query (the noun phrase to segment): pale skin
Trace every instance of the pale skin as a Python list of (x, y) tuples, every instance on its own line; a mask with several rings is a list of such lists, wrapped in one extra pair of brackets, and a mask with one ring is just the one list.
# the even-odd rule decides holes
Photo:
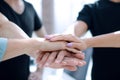
[[(111, 47), (118, 48), (120, 47), (120, 31), (116, 31), (116, 32), (105, 34), (97, 36), (90, 38), (80, 39), (72, 35), (60, 35), (51, 37), (50, 41), (61, 41), (61, 40), (65, 41), (69, 41), (72, 43), (68, 43), (67, 46), (71, 48), (74, 48), (81, 50), (84, 50), (88, 48), (95, 47), (93, 48), (101, 47), (105, 47), (103, 48), (107, 47)], [(71, 50), (73, 49), (69, 49)]]
[[(85, 22), (81, 21), (76, 21), (72, 26), (68, 27), (68, 28), (64, 33), (64, 35), (60, 35), (56, 36), (53, 35), (47, 36), (47, 40), (48, 39), (51, 41), (62, 41), (60, 40), (64, 41), (68, 41), (71, 43), (67, 44), (68, 47), (75, 48), (79, 50), (84, 50), (89, 47), (118, 47), (119, 45), (119, 40), (120, 42), (119, 37), (120, 35), (119, 34), (115, 34), (113, 33), (99, 36), (95, 36), (97, 37), (82, 40), (77, 37), (81, 37), (82, 36), (87, 32), (88, 26)], [(111, 0), (112, 2), (119, 3), (120, 1), (120, 0)], [(106, 44), (102, 44), (98, 42), (100, 41), (105, 43)], [(73, 51), (72, 49), (69, 50)], [(114, 42), (111, 41), (115, 40), (114, 41)], [(116, 44), (113, 43), (115, 42)]]
[[(22, 14), (24, 11), (24, 5), (23, 0), (5, 0), (5, 2), (9, 4), (13, 10), (19, 14)], [(42, 28), (34, 32), (36, 33), (38, 37), (44, 37), (45, 34), (46, 36), (46, 32), (43, 26)], [(64, 56), (67, 56), (68, 54), (64, 55), (60, 55), (57, 57), (60, 57), (59, 60), (57, 58), (57, 62), (61, 62), (63, 60)], [(85, 62), (81, 60), (84, 58), (80, 58), (81, 64), (83, 64), (79, 66), (81, 66), (85, 64)], [(75, 53), (80, 53), (82, 57), (83, 56), (84, 57), (82, 52), (78, 51), (75, 51)], [(46, 59), (42, 58), (41, 61), (42, 61)], [(50, 60), (49, 63), (45, 63), (48, 64), (52, 61)], [(44, 64), (41, 62), (40, 65)], [(49, 55), (49, 56), (53, 54), (52, 53), (50, 54)], [(77, 58), (76, 61), (78, 61), (79, 62)], [(80, 54), (78, 57), (79, 59)], [(71, 54), (68, 52), (67, 52), (67, 53)], [(56, 67), (58, 65), (57, 63)], [(50, 59), (52, 58), (48, 58)], [(48, 52), (47, 51), (47, 53), (48, 53)], [(54, 52), (53, 51), (53, 53), (54, 53)], [(76, 57), (76, 56), (75, 55), (75, 57)], [(73, 57), (73, 59), (74, 59), (74, 58)], [(68, 58), (68, 60), (69, 60), (69, 59)], [(55, 65), (54, 64), (54, 66), (55, 66)]]
[(43, 51), (54, 51), (58, 50), (65, 49), (65, 46), (62, 46), (66, 44), (62, 42), (57, 42), (53, 43), (39, 39), (40, 38), (34, 39), (29, 39), (31, 38), (27, 39), (8, 39), (8, 44), (7, 49), (5, 53), (5, 57), (4, 55), (3, 60), (4, 60), (14, 57), (25, 54), (33, 57), (38, 57), (34, 55), (36, 54), (33, 54), (34, 52), (38, 50)]
[(87, 48), (92, 47), (109, 47), (120, 48), (120, 31), (117, 31), (115, 32), (102, 35), (96, 36), (92, 38), (85, 39), (83, 40), (87, 46)]
[(83, 40), (87, 46), (86, 45), (87, 48), (92, 47), (107, 47), (120, 48), (120, 31), (115, 31), (117, 32), (114, 32), (102, 35), (96, 36), (91, 38), (85, 39)]
[[(84, 34), (87, 31), (87, 26), (86, 23), (84, 23), (85, 22), (79, 21), (77, 22), (73, 25), (69, 27), (72, 27), (72, 29), (71, 28), (69, 28), (64, 32), (64, 34), (72, 34), (72, 35), (81, 36), (84, 35)], [(45, 36), (46, 39), (52, 41), (51, 39), (53, 39), (53, 37), (56, 37), (57, 38), (57, 36), (54, 35), (50, 35), (50, 36)], [(48, 65), (47, 66), (51, 66), (50, 61), (52, 62), (52, 60), (48, 60), (49, 62), (46, 61), (46, 62), (44, 62), (44, 64), (43, 63), (40, 63), (43, 64), (45, 66), (45, 63), (50, 65)], [(62, 37), (62, 39), (61, 39), (62, 41), (69, 41), (69, 38)], [(58, 61), (58, 63), (60, 64), (60, 62), (62, 61), (62, 59), (56, 59), (56, 61)], [(75, 39), (75, 42), (78, 42), (79, 40), (74, 38), (74, 36), (72, 38), (73, 41)], [(76, 52), (75, 50), (72, 49), (69, 49), (70, 51)], [(83, 62), (81, 64), (86, 64)], [(62, 58), (64, 55), (61, 55)], [(84, 26), (84, 27), (80, 27), (80, 26)], [(56, 40), (56, 41), (59, 41), (59, 40)], [(82, 54), (78, 52), (77, 53)], [(62, 36), (64, 36), (63, 34)], [(53, 40), (54, 42), (55, 40)], [(80, 28), (79, 27), (80, 27)], [(80, 30), (80, 31), (79, 30)], [(61, 35), (60, 35), (61, 36)], [(55, 63), (55, 62), (54, 62)]]
[[(8, 40), (8, 44), (7, 49), (3, 58), (3, 60), (9, 59), (17, 56), (25, 54), (32, 57), (37, 58), (39, 56), (40, 58), (39, 54), (41, 54), (41, 52), (50, 51), (64, 50), (66, 48), (65, 43), (61, 42), (50, 42), (41, 40), (37, 38), (38, 39), (32, 39), (28, 38), (30, 39), (10, 39)], [(62, 65), (60, 66), (61, 65), (56, 65), (59, 67), (56, 67), (56, 66), (54, 63), (53, 66), (50, 67), (54, 68), (60, 68), (66, 65), (69, 65), (71, 68), (71, 66), (79, 65), (81, 66), (82, 59), (81, 61), (79, 59), (72, 57), (68, 56), (70, 57), (66, 58), (68, 57), (64, 58), (63, 62), (64, 61)], [(73, 59), (76, 59), (74, 60), (80, 62), (80, 63), (73, 62), (73, 64), (71, 65), (69, 61)], [(42, 60), (39, 62), (38, 62), (39, 64), (44, 61)], [(45, 56), (49, 54), (50, 53), (46, 54), (48, 53), (44, 53)], [(69, 64), (65, 64), (64, 62), (69, 62)], [(38, 50), (41, 51), (37, 54), (36, 54)], [(41, 55), (42, 59), (43, 57)], [(58, 54), (54, 55), (55, 56)], [(81, 55), (80, 56), (81, 58)]]
[[(24, 12), (25, 6), (23, 0), (5, 0), (5, 1), (13, 10), (19, 14), (22, 14)], [(38, 37), (43, 37), (47, 34), (43, 26), (42, 28), (34, 32), (36, 33)]]
[[(43, 41), (43, 38), (42, 40), (38, 39), (29, 39), (29, 38), (18, 26), (11, 22), (4, 16), (0, 13), (0, 18), (1, 16), (0, 23), (0, 37), (3, 37), (8, 38), (8, 47), (6, 51), (6, 53), (3, 59), (4, 60), (14, 57), (21, 55), (23, 55), (20, 53), (25, 53), (28, 55), (32, 55), (32, 54), (28, 54), (29, 52), (31, 53), (31, 49), (32, 50), (36, 49), (37, 51), (37, 48), (42, 51), (46, 51), (46, 48), (51, 48), (53, 51), (53, 46), (54, 48), (58, 48), (57, 47), (59, 43), (59, 50), (64, 48), (65, 50), (66, 45), (65, 47), (65, 42), (59, 42), (61, 43), (57, 42), (58, 44), (55, 43), (54, 45), (54, 43), (52, 44), (47, 41)], [(13, 51), (12, 47), (14, 47), (18, 50), (19, 48), (19, 51), (15, 51), (15, 50)], [(58, 68), (63, 68), (64, 65), (62, 64), (59, 64), (61, 67)], [(44, 43), (45, 42), (47, 47), (43, 47)], [(85, 57), (80, 55), (78, 58), (80, 57), (84, 58)], [(12, 44), (16, 44), (17, 45), (12, 45)], [(23, 45), (23, 43), (25, 44), (27, 45)], [(32, 47), (34, 46), (36, 45), (36, 47)], [(68, 59), (69, 62), (69, 59), (73, 59), (71, 58)], [(42, 45), (42, 47), (39, 46)], [(22, 46), (23, 48), (20, 47)], [(50, 51), (52, 50), (47, 50)], [(24, 51), (26, 52), (21, 52)], [(67, 64), (70, 65), (72, 64)], [(21, 38), (21, 42), (20, 40)], [(32, 45), (31, 43), (32, 41)], [(30, 46), (31, 44), (31, 48)], [(75, 64), (74, 66), (76, 66)], [(47, 46), (48, 45), (50, 46)], [(54, 46), (55, 44), (55, 47)], [(29, 48), (26, 48), (27, 47)], [(19, 53), (16, 53), (17, 52)], [(7, 56), (8, 55), (10, 56)]]
[[(80, 36), (84, 35), (85, 32), (87, 32), (87, 24), (81, 21), (79, 21), (77, 22), (71, 26), (69, 26), (71, 27), (67, 29), (64, 33), (65, 34), (72, 34), (72, 35)], [(54, 35), (49, 35), (51, 36), (45, 36), (46, 39), (52, 41), (51, 39), (53, 39), (53, 37), (58, 37)], [(60, 40), (64, 41), (69, 41), (68, 37), (67, 39), (64, 37)], [(73, 41), (75, 39), (75, 43), (76, 42), (78, 42), (78, 40), (76, 40), (77, 39), (73, 38), (74, 36), (72, 38)], [(56, 59), (57, 62), (58, 60), (59, 64), (62, 60), (60, 59)], [(72, 51), (77, 52), (75, 50), (71, 49), (69, 50)], [(48, 63), (50, 67), (50, 65), (49, 62), (45, 62), (47, 64)], [(61, 57), (63, 56), (62, 54)], [(47, 60), (50, 61), (52, 60)], [(83, 62), (82, 64), (84, 64)], [(85, 27), (82, 27), (83, 26)], [(80, 27), (80, 28), (79, 29), (79, 27)], [(63, 36), (64, 36), (64, 35), (63, 34)], [(64, 39), (65, 39), (66, 40), (64, 40)], [(56, 39), (56, 41), (57, 41), (57, 40)], [(45, 64), (44, 63), (44, 65), (45, 65)]]
[[(10, 56), (7, 56), (8, 52), (10, 55), (10, 52), (12, 56), (11, 57), (14, 55), (14, 57), (22, 54), (18, 54), (20, 53), (31, 53), (32, 51), (33, 50), (34, 52), (34, 49), (44, 51), (46, 49), (46, 51), (50, 51), (55, 50), (53, 49), (57, 48), (56, 49), (58, 48), (59, 51), (61, 49), (59, 48), (64, 49), (65, 49), (65, 44), (64, 42), (60, 43), (62, 42), (56, 42), (54, 45), (54, 43), (52, 44), (48, 41), (44, 41), (44, 39), (40, 38), (34, 39), (30, 39), (17, 25), (11, 22), (4, 16), (0, 13), (0, 37), (3, 37), (8, 38), (8, 47), (6, 51), (6, 55), (5, 55), (4, 59), (8, 59), (6, 58)], [(17, 49), (20, 51), (14, 50), (12, 48)], [(29, 45), (30, 47), (31, 45), (31, 51), (30, 49)], [(28, 47), (28, 49), (26, 48), (24, 47)], [(48, 47), (49, 49), (49, 50), (47, 50)], [(14, 44), (16, 45), (11, 45)], [(25, 44), (27, 45), (22, 45)], [(47, 45), (52, 45), (50, 46)], [(50, 49), (50, 48), (51, 46), (51, 50)], [(55, 47), (53, 46), (57, 46)], [(56, 44), (57, 43), (59, 44)], [(33, 49), (32, 48), (33, 46)]]

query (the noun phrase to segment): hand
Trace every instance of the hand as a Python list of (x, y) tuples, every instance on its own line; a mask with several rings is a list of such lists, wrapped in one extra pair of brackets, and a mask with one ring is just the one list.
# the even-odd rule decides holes
[(59, 34), (57, 35), (49, 35), (45, 36), (45, 39), (51, 41), (63, 41), (76, 42), (80, 42), (78, 37), (74, 36), (71, 34)]
[(42, 52), (51, 51), (63, 50), (67, 48), (66, 46), (66, 42), (64, 41), (51, 42), (43, 39), (44, 38), (33, 38), (35, 39), (31, 39), (31, 43), (34, 43), (32, 47), (30, 48), (31, 52), (27, 53), (26, 54), (32, 57), (36, 58), (36, 53), (40, 52), (38, 53)]
[(84, 54), (83, 53), (79, 54), (72, 54), (68, 52), (63, 50), (63, 51), (58, 52), (58, 51), (50, 53), (45, 53), (39, 54), (39, 58), (38, 56), (37, 61), (39, 65), (39, 67), (45, 67), (43, 66), (54, 68), (64, 68), (69, 70), (73, 70), (72, 71), (77, 69), (76, 65), (77, 66), (81, 66), (85, 65), (85, 63), (87, 62), (83, 61), (84, 57)]
[(71, 48), (74, 48), (79, 50), (83, 50), (87, 49), (87, 44), (84, 42), (86, 41), (84, 41), (81, 39), (80, 39), (77, 37), (70, 34), (66, 35), (54, 35), (46, 36), (46, 39), (53, 42), (54, 41), (65, 41), (70, 43), (66, 43), (68, 44), (66, 46), (70, 48), (68, 49), (68, 50), (73, 51), (74, 51), (74, 49), (70, 49)]
[[(51, 42), (47, 40), (42, 40), (42, 41), (39, 38), (38, 39), (35, 39), (34, 43), (36, 41), (37, 42), (37, 49), (39, 49), (42, 52), (44, 51), (45, 52), (45, 51), (57, 51), (57, 50), (67, 50), (74, 53), (80, 53), (80, 51), (76, 49), (69, 48), (66, 46), (67, 45), (67, 42), (64, 41), (55, 41), (55, 42)], [(35, 46), (36, 47), (36, 46)], [(36, 49), (36, 48), (35, 48)]]
[[(54, 51), (59, 50), (66, 49), (66, 42), (64, 41), (51, 42), (47, 40), (43, 40), (42, 43), (40, 40), (41, 44), (39, 47), (39, 50), (42, 51)], [(38, 40), (39, 42), (39, 39)], [(39, 45), (39, 44), (38, 43), (38, 45)]]

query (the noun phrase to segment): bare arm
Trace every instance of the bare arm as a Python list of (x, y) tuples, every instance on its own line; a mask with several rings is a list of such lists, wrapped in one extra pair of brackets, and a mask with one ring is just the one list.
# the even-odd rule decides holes
[(6, 53), (3, 59), (5, 59), (13, 57), (20, 55), (22, 55), (22, 53), (29, 53), (38, 49), (42, 50), (40, 51), (44, 51), (47, 50), (45, 51), (59, 50), (64, 48), (65, 47), (65, 43), (58, 42), (54, 43), (49, 43), (49, 42), (38, 39), (29, 39), (29, 37), (15, 24), (9, 21), (5, 16), (0, 13), (0, 37), (8, 38), (9, 39), (8, 42), (8, 46), (6, 52)]
[(115, 32), (111, 33), (110, 33), (97, 36), (90, 38), (80, 39), (74, 36), (70, 35), (63, 35), (55, 36), (50, 39), (52, 41), (58, 41), (65, 40), (63, 41), (67, 41), (71, 42), (66, 45), (66, 46), (71, 48), (75, 48), (79, 50), (84, 50), (91, 47), (109, 47), (120, 48), (120, 31)]
[(74, 24), (69, 27), (68, 28), (64, 33), (67, 34), (71, 34), (76, 36), (79, 37), (83, 36), (86, 32), (88, 28), (88, 27), (86, 23), (82, 21), (76, 21)]
[(39, 50), (40, 51), (51, 51), (62, 50), (66, 48), (65, 44), (66, 45), (64, 42), (52, 42), (44, 41), (44, 39), (38, 38), (32, 39), (28, 38), (30, 39), (8, 39), (8, 43), (6, 51), (4, 56), (3, 59), (4, 60), (15, 57), (21, 55), (26, 54), (33, 57), (37, 57), (38, 56), (34, 55), (34, 52)]
[[(17, 25), (9, 21), (4, 15), (0, 13), (0, 37), (11, 39), (11, 38), (15, 39), (14, 38), (22, 39), (29, 38)], [(12, 50), (14, 51), (14, 47)], [(16, 45), (15, 43), (14, 45)], [(7, 54), (8, 54), (8, 53), (7, 52)]]
[(0, 13), (0, 37), (11, 38), (22, 38), (20, 39), (24, 38), (28, 38), (28, 36), (15, 24), (9, 21), (5, 16)]
[[(3, 56), (3, 60), (5, 60), (18, 56), (23, 55), (23, 54), (32, 52), (33, 48), (31, 51), (31, 46), (33, 45), (31, 45), (29, 40), (25, 39), (8, 39), (7, 47), (5, 53), (4, 58)], [(34, 43), (33, 44), (34, 46)]]
[(87, 47), (120, 47), (120, 31), (116, 32), (107, 34), (101, 35), (94, 37), (86, 39), (84, 39), (86, 44), (87, 44)]
[(34, 32), (36, 33), (38, 37), (45, 37), (43, 36), (47, 35), (47, 33), (43, 25), (41, 28), (42, 29), (40, 29), (37, 31)]

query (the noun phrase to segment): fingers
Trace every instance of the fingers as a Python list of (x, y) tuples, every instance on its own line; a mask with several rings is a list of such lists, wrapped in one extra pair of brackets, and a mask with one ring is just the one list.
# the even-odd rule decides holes
[(62, 62), (62, 61), (66, 55), (68, 53), (64, 50), (60, 51), (59, 52), (56, 59), (55, 58), (55, 63), (59, 63)]
[(50, 36), (52, 35), (46, 37), (50, 39), (47, 40), (52, 41), (63, 41), (70, 42), (72, 43), (69, 43), (65, 46), (72, 48), (74, 48), (80, 50), (85, 50), (87, 48), (87, 44), (82, 40), (78, 40), (80, 39), (78, 38), (77, 37), (70, 34), (66, 35), (54, 35)]
[(75, 66), (64, 66), (64, 69), (71, 71), (76, 71), (77, 69), (77, 67)]
[(74, 48), (80, 50), (84, 50), (88, 47), (87, 46), (84, 41), (80, 40), (82, 41), (78, 43), (74, 42), (69, 43), (68, 42), (66, 46), (70, 48)]
[[(80, 50), (79, 53), (75, 54), (68, 52), (64, 50), (61, 51), (58, 51), (50, 53), (43, 53), (39, 54), (38, 59), (37, 57), (37, 62), (40, 66), (41, 64), (41, 67), (46, 66), (46, 67), (52, 64), (58, 64), (62, 62), (63, 61), (69, 63), (67, 64), (66, 65), (70, 64), (69, 65), (73, 64), (71, 65), (73, 66), (74, 65), (78, 65), (79, 59), (81, 63), (81, 59), (82, 61), (85, 57), (84, 52), (83, 54)], [(80, 62), (79, 65), (81, 65)], [(66, 58), (67, 57), (69, 58)]]
[(56, 57), (58, 52), (56, 51), (57, 52), (52, 52), (49, 56), (45, 64), (45, 68), (46, 67), (53, 63)]
[(69, 43), (65, 46), (72, 48), (75, 48), (79, 50), (81, 50), (81, 43), (71, 43), (73, 42)]
[(51, 36), (47, 36), (47, 40), (48, 39), (51, 41), (66, 41), (75, 42), (79, 42), (79, 39), (77, 37), (73, 36), (70, 34), (66, 35), (59, 35)]
[(45, 53), (41, 60), (37, 62), (40, 62), (38, 63), (38, 67), (43, 68), (44, 64), (45, 66), (46, 61), (48, 58), (50, 54), (51, 53)]
[(73, 53), (80, 54), (82, 52), (76, 49), (70, 48), (66, 48), (66, 50)]
[(61, 51), (59, 51), (59, 52), (56, 59), (55, 58), (55, 63), (59, 63), (63, 61), (61, 60), (65, 59), (63, 58), (67, 56), (67, 57), (71, 57), (71, 56), (79, 59), (83, 59), (81, 60), (85, 59), (85, 56), (83, 52), (79, 51), (79, 54), (70, 53), (70, 52), (63, 50)]
[[(39, 63), (38, 67), (42, 68), (43, 66), (59, 69), (60, 68), (64, 68), (71, 71), (75, 71), (77, 68), (77, 66), (83, 66), (87, 63), (82, 59), (79, 59), (82, 57), (77, 58), (73, 56), (78, 56), (76, 55), (81, 56), (77, 54), (72, 56), (70, 55), (72, 54), (68, 54), (67, 51), (61, 51), (61, 53), (60, 51), (58, 55), (58, 52), (46, 53), (44, 53), (38, 57), (38, 61)], [(58, 60), (61, 59), (59, 62), (61, 63), (57, 63), (55, 62), (56, 56)], [(69, 57), (64, 57), (67, 56)], [(60, 57), (57, 57), (58, 56)]]
[(81, 60), (85, 59), (85, 55), (81, 50), (79, 54), (71, 54), (72, 56), (78, 58), (79, 59), (83, 59)]
[(62, 62), (65, 56), (69, 56), (72, 55), (67, 52), (68, 51), (63, 50), (61, 51), (56, 51), (51, 53), (48, 58), (45, 64), (46, 67), (51, 64), (54, 63), (54, 64), (58, 64)]
[(48, 40), (55, 36), (58, 36), (60, 34), (53, 34), (49, 35), (46, 35), (44, 36), (46, 40)]
[(77, 67), (76, 66), (72, 66), (59, 64), (54, 63), (54, 64), (49, 65), (50, 68), (53, 68), (58, 69), (63, 68), (68, 70), (73, 71), (77, 70)]
[(40, 59), (41, 60), (45, 53), (43, 52), (39, 53), (37, 53), (38, 57), (36, 58), (36, 62), (39, 64)]
[(77, 58), (71, 57), (72, 58), (68, 57), (65, 57), (63, 61), (62, 62), (63, 65), (76, 66), (83, 66), (87, 63), (85, 61)]

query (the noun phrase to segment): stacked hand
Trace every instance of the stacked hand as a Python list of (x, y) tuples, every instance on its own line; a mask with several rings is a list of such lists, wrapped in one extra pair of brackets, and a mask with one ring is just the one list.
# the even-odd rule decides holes
[[(67, 45), (67, 47), (74, 48), (79, 50), (83, 50), (87, 49), (87, 44), (85, 42), (85, 40), (84, 42), (81, 38), (81, 40), (77, 37), (70, 34), (66, 35), (53, 35), (47, 36), (47, 39), (52, 42), (57, 41), (65, 41), (69, 42)], [(74, 50), (74, 49), (73, 48), (73, 50)]]
[(85, 54), (80, 51), (86, 49), (86, 45), (85, 44), (82, 40), (80, 41), (77, 37), (70, 35), (53, 35), (55, 36), (51, 35), (53, 36), (49, 35), (51, 36), (47, 36), (45, 41), (44, 42), (44, 46), (40, 46), (43, 48), (40, 48), (40, 50), (36, 52), (38, 57), (37, 58), (38, 67), (44, 67), (59, 68), (64, 68), (69, 70), (73, 70), (72, 71), (77, 69), (77, 66), (82, 66), (86, 64), (86, 62), (84, 60), (85, 56), (83, 55)]

